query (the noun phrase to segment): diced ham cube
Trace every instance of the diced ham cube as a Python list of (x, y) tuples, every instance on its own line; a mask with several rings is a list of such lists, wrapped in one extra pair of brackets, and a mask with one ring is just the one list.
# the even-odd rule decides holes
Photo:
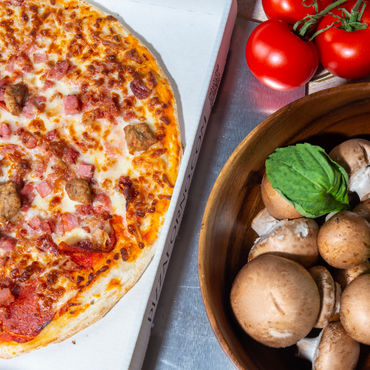
[(62, 223), (63, 231), (66, 232), (70, 231), (77, 227), (79, 225), (77, 217), (74, 214), (66, 213), (62, 215)]
[(55, 230), (55, 224), (53, 220), (44, 220), (37, 216), (35, 216), (28, 221), (28, 225), (35, 231), (49, 234)]
[(42, 198), (44, 198), (50, 194), (52, 192), (53, 188), (47, 181), (42, 181), (42, 182), (37, 185), (36, 184), (36, 189), (38, 193), (39, 193)]
[(49, 70), (48, 74), (49, 78), (53, 79), (58, 80), (62, 79), (68, 72), (68, 71), (70, 68), (70, 62), (66, 60), (62, 61), (60, 61), (56, 63), (56, 65)]
[(31, 99), (28, 99), (23, 107), (22, 112), (22, 113), (26, 118), (31, 119), (35, 117), (36, 113), (36, 109)]
[(35, 53), (33, 56), (34, 63), (44, 63), (48, 61), (48, 57), (46, 53)]
[(81, 110), (80, 102), (77, 96), (78, 95), (68, 95), (63, 98), (64, 106), (65, 113), (69, 115), (79, 113)]
[(42, 220), (37, 216), (35, 216), (28, 221), (28, 225), (34, 230), (38, 230), (40, 228)]
[(12, 252), (14, 249), (17, 243), (17, 240), (11, 237), (7, 236), (3, 236), (1, 237), (0, 238), (0, 249), (4, 250), (8, 252)]
[(11, 129), (8, 123), (3, 122), (1, 123), (0, 124), (0, 137), (4, 139), (9, 139), (11, 135)]
[[(99, 207), (104, 211), (110, 212), (111, 210), (112, 204), (111, 199), (107, 194), (103, 193), (100, 193), (95, 196), (95, 202), (97, 202), (101, 203), (103, 207)], [(94, 209), (95, 213), (98, 208), (95, 207), (97, 205), (94, 206)], [(96, 213), (100, 213), (102, 212), (98, 212)]]
[(81, 163), (80, 165), (79, 163), (78, 169), (77, 171), (79, 176), (86, 179), (90, 179), (93, 177), (95, 168), (94, 169), (94, 165), (89, 164), (85, 163)]
[(35, 196), (34, 192), (34, 188), (32, 184), (26, 184), (22, 189), (20, 192), (21, 197), (23, 205), (24, 204), (31, 204)]
[(12, 294), (10, 289), (6, 287), (2, 287), (4, 288), (0, 288), (0, 305), (6, 306), (13, 302), (14, 302), (15, 299), (13, 295)]

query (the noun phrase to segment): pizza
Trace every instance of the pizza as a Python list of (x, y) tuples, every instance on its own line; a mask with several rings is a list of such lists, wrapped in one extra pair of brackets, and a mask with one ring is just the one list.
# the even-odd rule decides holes
[(133, 286), (152, 259), (159, 233), (170, 202), (182, 153), (182, 148), (174, 93), (157, 60), (145, 46), (114, 17), (83, 1), (71, 0), (2, 0), (0, 4), (0, 343), (0, 357), (7, 358), (65, 339), (99, 319)]

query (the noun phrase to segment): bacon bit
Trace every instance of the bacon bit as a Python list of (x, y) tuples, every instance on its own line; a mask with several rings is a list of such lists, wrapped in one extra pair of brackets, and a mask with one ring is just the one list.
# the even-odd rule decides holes
[(162, 116), (161, 118), (160, 116), (160, 120), (167, 125), (171, 124), (170, 123), (170, 121), (166, 116)]
[[(37, 145), (37, 139), (29, 132), (24, 130), (21, 134), (21, 138), (22, 142), (27, 149), (34, 149)], [(17, 132), (18, 133), (19, 129)]]
[(152, 71), (151, 70), (148, 74), (148, 82), (149, 88), (153, 89), (154, 88), (157, 86), (157, 81)]
[(53, 186), (46, 181), (42, 181), (42, 182), (37, 185), (36, 184), (36, 189), (38, 193), (39, 193), (42, 198), (44, 198), (49, 195), (52, 191), (53, 190)]
[(5, 78), (0, 79), (0, 88), (4, 88), (5, 87), (9, 84), (10, 84), (10, 78), (7, 76), (3, 77)]
[(90, 205), (80, 205), (76, 207), (76, 212), (81, 215), (89, 215), (93, 213), (93, 207)]
[(132, 60), (139, 64), (142, 64), (143, 61), (139, 54), (137, 50), (133, 48), (125, 53), (125, 58)]
[(137, 197), (138, 193), (135, 189), (135, 188), (132, 182), (128, 176), (121, 176), (119, 179), (119, 183), (118, 185), (120, 190), (125, 197), (127, 203), (129, 203), (131, 199)]
[(125, 248), (121, 248), (120, 250), (121, 256), (123, 260), (123, 261), (127, 261), (128, 259), (128, 253), (126, 249)]
[(17, 240), (9, 236), (4, 236), (0, 237), (0, 249), (2, 249), (8, 252), (12, 252), (14, 249), (17, 243)]
[(79, 225), (77, 217), (73, 214), (69, 213), (64, 213), (62, 216), (61, 223), (62, 221), (62, 226), (64, 233), (72, 230), (78, 226)]
[(9, 305), (10, 303), (14, 302), (15, 299), (11, 292), (12, 291), (8, 288), (0, 288), (0, 305), (5, 306)]
[(63, 158), (64, 161), (68, 164), (75, 164), (80, 154), (79, 152), (74, 149), (70, 147), (66, 147), (64, 151)]
[(34, 192), (34, 188), (32, 184), (26, 184), (20, 192), (21, 199), (23, 204), (27, 204), (27, 205), (31, 204), (35, 196)]
[(48, 132), (47, 132), (45, 137), (47, 141), (53, 141), (58, 138), (58, 131), (55, 129), (52, 130)]
[(63, 98), (65, 114), (69, 115), (73, 114), (77, 114), (81, 111), (81, 107), (80, 102), (77, 95), (68, 95)]
[(136, 79), (132, 81), (131, 80), (130, 87), (134, 95), (139, 99), (145, 99), (149, 97), (152, 91), (148, 86), (146, 86), (144, 82), (140, 79)]
[(45, 252), (50, 252), (55, 255), (58, 254), (58, 250), (57, 246), (54, 242), (51, 236), (52, 235), (46, 234), (48, 235), (44, 235), (37, 239), (37, 248)]
[(80, 163), (77, 171), (80, 177), (87, 179), (91, 179), (93, 177), (95, 168), (94, 165), (89, 164), (85, 163)]
[(55, 80), (59, 80), (63, 78), (68, 72), (71, 66), (70, 62), (67, 60), (63, 60), (65, 61), (61, 61), (57, 62), (55, 66), (50, 69), (48, 73), (48, 77)]
[(170, 181), (168, 178), (169, 177), (165, 174), (163, 174), (162, 177), (163, 182), (165, 182), (169, 187), (173, 188), (174, 186)]
[(45, 53), (35, 53), (33, 56), (34, 63), (38, 64), (39, 63), (44, 63), (48, 61), (48, 55)]
[(11, 135), (11, 129), (9, 124), (4, 122), (0, 123), (0, 134), (1, 138), (5, 139), (9, 139)]
[(54, 86), (55, 86), (55, 82), (54, 82), (50, 80), (46, 80), (42, 89), (44, 91)]

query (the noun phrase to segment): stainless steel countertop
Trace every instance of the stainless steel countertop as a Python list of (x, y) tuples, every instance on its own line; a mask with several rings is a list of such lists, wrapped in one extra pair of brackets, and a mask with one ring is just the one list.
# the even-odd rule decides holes
[(255, 5), (249, 0), (239, 0), (239, 11), (231, 42), (230, 52), (217, 98), (209, 121), (190, 190), (186, 208), (167, 272), (155, 318), (145, 359), (142, 369), (234, 369), (232, 364), (217, 342), (206, 315), (199, 286), (197, 257), (199, 232), (204, 209), (213, 184), (226, 161), (236, 147), (248, 133), (270, 114), (290, 102), (304, 96), (307, 91), (314, 91), (327, 86), (337, 85), (344, 82), (334, 79), (325, 82), (326, 86), (316, 82), (307, 89), (302, 88), (291, 92), (280, 92), (274, 91), (260, 84), (250, 73), (245, 62), (244, 51), (247, 38), (257, 24), (252, 19), (263, 19), (259, 5)]

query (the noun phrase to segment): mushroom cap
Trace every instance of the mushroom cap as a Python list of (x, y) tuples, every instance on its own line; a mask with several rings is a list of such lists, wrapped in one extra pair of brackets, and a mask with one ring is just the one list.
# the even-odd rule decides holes
[(320, 312), (316, 323), (314, 328), (322, 328), (326, 326), (332, 316), (335, 307), (336, 299), (336, 294), (335, 296), (336, 289), (334, 280), (329, 271), (323, 266), (314, 266), (308, 270), (316, 283), (318, 287), (320, 296)]
[(287, 201), (272, 187), (271, 183), (265, 174), (263, 177), (261, 185), (261, 193), (264, 204), (268, 211), (270, 215), (278, 219), (290, 219), (299, 218), (303, 216)]
[(331, 158), (345, 168), (348, 173), (351, 174), (363, 167), (365, 167), (369, 164), (370, 152), (370, 141), (363, 139), (351, 139), (344, 142), (333, 148), (329, 155)]
[(369, 222), (370, 222), (370, 199), (368, 199), (358, 204), (352, 211), (358, 214), (364, 218)]
[(319, 251), (323, 259), (331, 266), (344, 269), (356, 266), (366, 261), (370, 254), (370, 225), (365, 219), (356, 213), (348, 211), (341, 211), (333, 216), (321, 226), (318, 235), (318, 245)]
[(285, 258), (269, 254), (265, 254), (258, 257), (244, 266), (235, 278), (230, 295), (232, 309), (240, 325), (251, 337), (265, 345), (278, 348), (292, 345), (309, 333), (316, 321), (320, 306), (320, 299), (318, 289), (310, 274), (300, 264)]
[(351, 337), (357, 341), (370, 346), (370, 272), (359, 276), (348, 285), (343, 292), (341, 297), (340, 320), (345, 330)]
[(365, 261), (359, 265), (346, 269), (344, 269), (336, 270), (334, 274), (335, 278), (336, 281), (339, 282), (343, 290), (348, 284), (349, 284), (356, 278), (362, 274), (369, 272), (370, 272), (370, 263), (369, 261)]
[(251, 261), (259, 255), (267, 253), (271, 253), (297, 261), (306, 267), (311, 266), (315, 263), (319, 256), (317, 243), (318, 225), (314, 220), (305, 218), (298, 218), (300, 219), (285, 220), (281, 221), (274, 227), (270, 233), (256, 240), (255, 244), (251, 249), (248, 257), (248, 261)]
[(330, 369), (341, 370), (350, 370), (355, 369), (360, 353), (360, 345), (345, 332), (340, 322), (333, 322), (324, 328), (322, 334), (320, 342), (317, 350), (315, 359), (313, 363), (313, 368), (316, 370), (326, 370)]

